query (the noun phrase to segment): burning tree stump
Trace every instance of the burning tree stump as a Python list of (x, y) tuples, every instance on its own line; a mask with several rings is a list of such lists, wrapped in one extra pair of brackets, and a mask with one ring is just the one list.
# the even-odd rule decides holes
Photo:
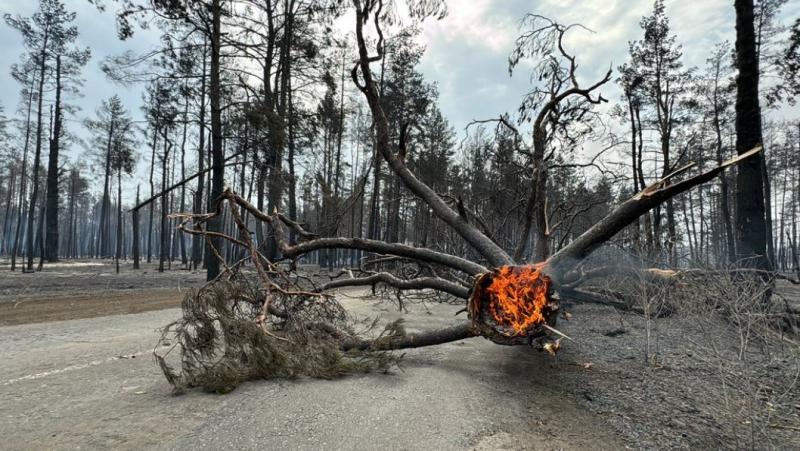
[(535, 339), (546, 335), (547, 326), (554, 326), (559, 308), (558, 295), (553, 291), (552, 280), (542, 270), (543, 265), (527, 266), (503, 266), (479, 276), (475, 281), (468, 305), (468, 312), (474, 329), (478, 334), (487, 338), (498, 344), (511, 345), (530, 343)]

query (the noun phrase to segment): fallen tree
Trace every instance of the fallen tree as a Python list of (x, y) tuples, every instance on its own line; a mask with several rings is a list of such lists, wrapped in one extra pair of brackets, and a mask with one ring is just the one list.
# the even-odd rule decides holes
[[(276, 211), (265, 213), (228, 188), (216, 202), (216, 210), (205, 215), (177, 214), (183, 221), (179, 228), (186, 233), (203, 236), (225, 269), (216, 280), (186, 298), (183, 305), (184, 317), (166, 329), (164, 340), (170, 350), (180, 346), (181, 371), (169, 365), (163, 352), (156, 355), (169, 381), (177, 387), (202, 386), (214, 391), (226, 391), (245, 379), (305, 375), (329, 378), (347, 371), (385, 369), (396, 361), (388, 351), (434, 345), (480, 336), (499, 344), (540, 344), (547, 350), (556, 350), (562, 334), (555, 328), (562, 298), (578, 302), (605, 302), (602, 296), (576, 289), (572, 269), (587, 256), (642, 215), (671, 198), (716, 177), (721, 171), (761, 152), (760, 146), (709, 170), (678, 181), (673, 180), (693, 168), (690, 164), (655, 182), (612, 210), (605, 218), (543, 262), (515, 261), (506, 251), (472, 223), (463, 208), (454, 208), (410, 171), (404, 161), (406, 138), (395, 153), (390, 142), (389, 125), (370, 66), (383, 57), (382, 0), (354, 0), (359, 61), (351, 70), (352, 79), (367, 101), (373, 117), (377, 150), (408, 190), (428, 205), (436, 217), (453, 230), (478, 254), (480, 262), (425, 248), (362, 238), (320, 237)], [(449, 328), (408, 335), (399, 321), (389, 324), (380, 336), (371, 338), (364, 331), (356, 332), (354, 322), (327, 291), (350, 286), (373, 286), (380, 283), (398, 290), (433, 290), (466, 300), (467, 320)], [(361, 270), (363, 274), (318, 285), (295, 270), (297, 261), (310, 252), (330, 248), (359, 249), (384, 258), (412, 263), (417, 269), (412, 276), (383, 271)], [(247, 211), (252, 219), (269, 224), (282, 256), (273, 262), (261, 253), (239, 211)], [(228, 266), (211, 243), (212, 235), (245, 248), (246, 257)], [(239, 233), (236, 237), (208, 231), (205, 223), (221, 214), (228, 207)], [(371, 19), (378, 38), (375, 55), (369, 52), (363, 32)], [(248, 260), (255, 266), (257, 279), (247, 278), (238, 269)], [(290, 243), (286, 229), (292, 230), (300, 242)]]

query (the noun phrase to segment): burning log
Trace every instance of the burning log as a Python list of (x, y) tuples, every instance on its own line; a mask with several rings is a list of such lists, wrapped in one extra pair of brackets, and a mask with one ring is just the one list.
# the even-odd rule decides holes
[(487, 338), (498, 344), (510, 345), (530, 343), (535, 339), (545, 335), (550, 326), (555, 325), (559, 308), (558, 295), (554, 292), (551, 278), (544, 273), (542, 264), (532, 266), (503, 266), (482, 275), (476, 279), (468, 305), (468, 312), (473, 328), (478, 334)]

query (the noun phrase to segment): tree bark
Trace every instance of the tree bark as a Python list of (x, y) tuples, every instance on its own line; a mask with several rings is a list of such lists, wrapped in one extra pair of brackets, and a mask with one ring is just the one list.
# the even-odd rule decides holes
[[(738, 72), (736, 79), (737, 92), (736, 103), (736, 148), (739, 155), (762, 142), (761, 119), (759, 100), (759, 71), (754, 30), (754, 21), (753, 0), (735, 0), (734, 4), (736, 13), (736, 56)], [(738, 168), (736, 180), (736, 203), (737, 257), (742, 265), (769, 271), (770, 265), (767, 256), (767, 237), (763, 183), (761, 172), (763, 154), (742, 162)]]
[(162, 158), (162, 182), (160, 222), (160, 233), (159, 262), (158, 271), (162, 273), (165, 269), (164, 263), (170, 254), (169, 241), (169, 236), (167, 224), (167, 213), (169, 210), (168, 203), (170, 196), (167, 190), (168, 171), (168, 161), (171, 145), (168, 138), (168, 128), (164, 127), (163, 135), (164, 147)]
[(116, 236), (115, 263), (116, 273), (119, 274), (120, 270), (119, 263), (121, 256), (123, 244), (122, 243), (123, 226), (122, 207), (122, 200), (121, 177), (122, 169), (121, 167), (117, 169), (117, 182), (118, 186), (117, 195), (117, 225)]
[[(138, 209), (134, 209), (132, 213), (132, 247), (133, 265), (133, 269), (140, 269), (140, 229), (139, 225), (140, 215)], [(137, 206), (139, 202), (139, 187), (137, 184), (136, 200)]]
[(59, 203), (59, 162), (60, 140), (62, 125), (62, 108), (61, 104), (62, 86), (61, 73), (62, 69), (61, 56), (56, 55), (56, 85), (55, 116), (49, 155), (47, 181), (47, 193), (46, 214), (47, 224), (46, 229), (45, 256), (48, 262), (58, 262), (59, 244), (59, 221), (58, 217)]
[[(204, 36), (202, 63), (201, 86), (199, 114), (198, 163), (198, 173), (203, 174), (205, 163), (205, 111), (207, 71), (207, 38)], [(203, 254), (204, 242), (201, 236), (193, 236), (192, 243), (192, 262), (193, 270), (197, 270), (200, 265), (203, 258)], [(201, 176), (198, 178), (196, 191), (194, 197), (194, 205), (193, 210), (194, 214), (200, 214), (203, 210), (203, 203), (204, 185), (205, 177)]]
[[(151, 197), (153, 196), (155, 187), (154, 182), (155, 158), (157, 145), (158, 133), (160, 132), (156, 124), (153, 131), (153, 141), (151, 149), (151, 159), (149, 180)], [(146, 261), (150, 264), (152, 257), (152, 240), (153, 224), (154, 206), (152, 203), (149, 207), (149, 215), (147, 237), (147, 256)]]
[(11, 254), (11, 262), (10, 267), (11, 271), (16, 271), (16, 259), (19, 249), (22, 226), (26, 219), (23, 215), (24, 211), (24, 205), (27, 188), (28, 154), (30, 141), (31, 123), (34, 88), (36, 73), (31, 78), (31, 85), (29, 88), (29, 94), (27, 106), (27, 114), (22, 165), (20, 173), (20, 189), (19, 191), (17, 221), (13, 246)]
[(33, 230), (36, 205), (39, 193), (39, 168), (41, 160), (41, 156), (43, 125), (43, 105), (45, 74), (46, 69), (47, 49), (49, 34), (46, 33), (43, 40), (42, 49), (39, 56), (39, 75), (38, 98), (37, 123), (36, 140), (33, 167), (32, 188), (27, 221), (27, 263), (26, 267), (27, 271), (33, 271), (34, 245), (34, 235)]
[[(209, 91), (211, 114), (211, 126), (212, 136), (211, 140), (212, 152), (211, 190), (209, 196), (208, 211), (214, 211), (223, 191), (224, 166), (223, 143), (220, 100), (221, 94), (220, 66), (221, 22), (221, 0), (212, 0), (211, 8), (212, 18), (211, 44), (210, 79)], [(215, 258), (209, 258), (207, 270), (207, 280), (213, 280), (220, 274), (220, 262)], [(220, 216), (216, 216), (208, 222), (208, 231), (218, 233), (222, 231), (222, 225)], [(220, 251), (222, 242), (218, 236), (211, 236), (210, 245)], [(207, 249), (208, 254), (212, 254), (211, 250)]]

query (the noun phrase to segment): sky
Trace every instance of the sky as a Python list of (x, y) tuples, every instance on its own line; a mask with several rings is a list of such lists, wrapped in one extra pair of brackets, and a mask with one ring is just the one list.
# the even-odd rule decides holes
[[(505, 112), (514, 113), (525, 93), (530, 89), (529, 74), (522, 70), (510, 77), (507, 69), (509, 53), (513, 50), (514, 40), (519, 33), (519, 21), (527, 13), (541, 14), (565, 24), (579, 23), (593, 31), (575, 30), (568, 35), (567, 47), (578, 59), (580, 81), (590, 83), (601, 78), (610, 66), (615, 68), (626, 60), (629, 41), (641, 38), (640, 19), (652, 11), (652, 0), (448, 0), (449, 15), (443, 20), (424, 22), (419, 40), (427, 49), (420, 68), (427, 80), (438, 84), (440, 95), (439, 106), (459, 134), (471, 120), (494, 118)], [(93, 113), (103, 99), (118, 93), (136, 118), (140, 120), (141, 86), (121, 87), (107, 80), (98, 67), (104, 57), (130, 50), (141, 52), (157, 46), (156, 31), (139, 31), (132, 39), (122, 42), (117, 39), (113, 11), (100, 13), (85, 0), (65, 0), (68, 9), (77, 12), (77, 25), (80, 31), (79, 44), (92, 47), (93, 57), (83, 73), (86, 80), (83, 97), (68, 100), (82, 109), (66, 125), (76, 133), (81, 134), (80, 120)], [(703, 67), (713, 45), (726, 40), (735, 41), (733, 0), (666, 0), (666, 6), (673, 32), (684, 47), (684, 63), (686, 67)], [(0, 28), (0, 101), (9, 115), (19, 103), (19, 87), (9, 75), (10, 66), (22, 52), (22, 42), (16, 31), (1, 23)], [(37, 6), (35, 0), (0, 0), (0, 12), (29, 16)], [(800, 15), (800, 2), (790, 1), (783, 9), (782, 20), (787, 25)], [(600, 92), (613, 103), (620, 98), (620, 90), (610, 82)], [(800, 118), (798, 109), (785, 109), (769, 114), (778, 119)], [(73, 158), (79, 158), (83, 149), (76, 146), (67, 153)]]

